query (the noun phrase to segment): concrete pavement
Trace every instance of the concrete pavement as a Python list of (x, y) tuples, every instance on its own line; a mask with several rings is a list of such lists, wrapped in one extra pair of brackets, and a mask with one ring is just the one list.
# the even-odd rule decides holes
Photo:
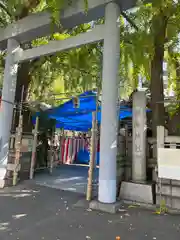
[(42, 239), (47, 240), (65, 240), (74, 239), (83, 240), (87, 239), (98, 240), (114, 240), (116, 236), (120, 236), (122, 240), (170, 240), (168, 239), (178, 240), (180, 235), (180, 216), (174, 216), (168, 215), (162, 216), (154, 214), (152, 211), (143, 210), (139, 208), (129, 208), (128, 206), (124, 206), (117, 215), (112, 215), (88, 210), (90, 209), (75, 208), (74, 205), (85, 196), (80, 194), (36, 185), (31, 182), (26, 182), (17, 187), (6, 189), (0, 191), (0, 240), (14, 240), (18, 239), (29, 240), (38, 240)]
[[(58, 189), (63, 190), (84, 194), (86, 194), (87, 186), (88, 170), (88, 166), (84, 166), (66, 165), (60, 165), (60, 167), (55, 168), (54, 167), (52, 177), (47, 170), (35, 175), (35, 177), (34, 182), (38, 185), (45, 186)], [(98, 176), (99, 170), (97, 167), (94, 172), (94, 179), (97, 184), (98, 181)], [(97, 193), (98, 186), (96, 183), (94, 186), (94, 189)]]

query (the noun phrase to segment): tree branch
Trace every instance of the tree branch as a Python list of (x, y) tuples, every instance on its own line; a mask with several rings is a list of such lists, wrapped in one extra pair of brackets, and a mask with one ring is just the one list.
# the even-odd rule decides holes
[(9, 11), (6, 5), (1, 1), (0, 2), (0, 8), (4, 11), (11, 17), (12, 17), (12, 15)]
[(121, 14), (133, 28), (137, 31), (140, 29), (138, 27), (133, 20), (123, 11), (121, 11)]
[(1, 17), (0, 20), (0, 25), (1, 23), (3, 27), (7, 24), (5, 22)]

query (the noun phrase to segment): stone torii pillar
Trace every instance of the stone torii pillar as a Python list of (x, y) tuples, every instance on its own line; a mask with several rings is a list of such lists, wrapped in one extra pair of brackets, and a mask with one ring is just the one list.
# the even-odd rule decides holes
[(118, 25), (118, 21), (120, 14), (120, 8), (115, 2), (111, 2), (107, 4), (105, 11), (105, 32), (104, 41), (103, 64), (102, 89), (102, 99), (101, 126), (100, 149), (100, 157), (99, 180), (99, 191), (98, 198), (99, 202), (104, 203), (116, 203), (116, 166), (117, 144), (117, 113), (118, 91), (118, 70), (119, 66), (120, 44), (120, 29)]
[(5, 65), (4, 76), (2, 94), (2, 99), (0, 113), (0, 180), (3, 180), (5, 176), (6, 172), (6, 167), (8, 162), (8, 158), (9, 144), (11, 127), (13, 114), (14, 101), (15, 97), (16, 85), (18, 66), (18, 62), (17, 64), (14, 60), (14, 56), (15, 52), (19, 49), (19, 45), (17, 41), (13, 39), (9, 39), (7, 45), (7, 53)]

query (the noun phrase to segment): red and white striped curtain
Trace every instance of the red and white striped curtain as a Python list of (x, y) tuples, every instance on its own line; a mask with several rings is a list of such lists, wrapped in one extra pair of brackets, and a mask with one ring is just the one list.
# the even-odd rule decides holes
[(60, 162), (63, 164), (70, 164), (74, 163), (75, 160), (78, 152), (81, 150), (83, 150), (87, 149), (88, 145), (87, 140), (86, 138), (74, 137), (64, 137), (61, 141), (61, 158)]

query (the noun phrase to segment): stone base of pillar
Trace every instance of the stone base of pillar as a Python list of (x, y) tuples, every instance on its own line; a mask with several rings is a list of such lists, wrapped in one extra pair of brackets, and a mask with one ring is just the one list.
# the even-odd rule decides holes
[(4, 180), (0, 180), (0, 189), (2, 189), (6, 187), (12, 187), (13, 185), (13, 180), (11, 179), (2, 179)]
[(11, 178), (7, 178), (5, 175), (4, 179), (0, 179), (0, 189), (2, 189), (6, 187), (10, 187), (13, 186), (13, 179)]
[(120, 202), (118, 202), (110, 204), (102, 203), (96, 200), (94, 200), (89, 203), (89, 207), (90, 209), (103, 212), (115, 214), (116, 213), (121, 209), (122, 205), (122, 203)]
[(114, 214), (118, 212), (122, 207), (122, 203), (117, 201), (117, 202), (112, 204), (108, 204), (102, 203), (97, 200), (93, 200), (89, 202), (87, 200), (83, 199), (79, 200), (75, 205), (74, 203), (74, 207), (86, 209), (90, 209), (92, 210), (104, 212)]
[(0, 189), (3, 189), (6, 185), (6, 184), (5, 180), (0, 180)]
[[(0, 165), (0, 189), (5, 188), (3, 187), (8, 187), (13, 186), (13, 173), (15, 169), (16, 169), (18, 173), (19, 173), (21, 166), (20, 164), (14, 164), (15, 160), (15, 154), (14, 152), (10, 152), (8, 158), (7, 162), (9, 163), (2, 165)], [(19, 182), (19, 178), (17, 176), (17, 182)]]
[(125, 181), (121, 183), (119, 199), (126, 200), (139, 203), (154, 204), (155, 204), (155, 184), (143, 183), (125, 182)]
[(7, 172), (7, 171), (6, 167), (2, 166), (0, 166), (0, 189), (4, 188), (7, 184), (6, 185), (6, 180), (5, 180)]
[[(0, 183), (0, 189), (4, 188), (5, 187), (9, 187), (13, 186), (13, 178), (12, 177), (8, 177), (8, 174), (11, 172), (6, 169), (6, 171), (3, 177), (1, 174)], [(4, 170), (0, 168), (0, 173), (1, 171), (2, 170)]]

